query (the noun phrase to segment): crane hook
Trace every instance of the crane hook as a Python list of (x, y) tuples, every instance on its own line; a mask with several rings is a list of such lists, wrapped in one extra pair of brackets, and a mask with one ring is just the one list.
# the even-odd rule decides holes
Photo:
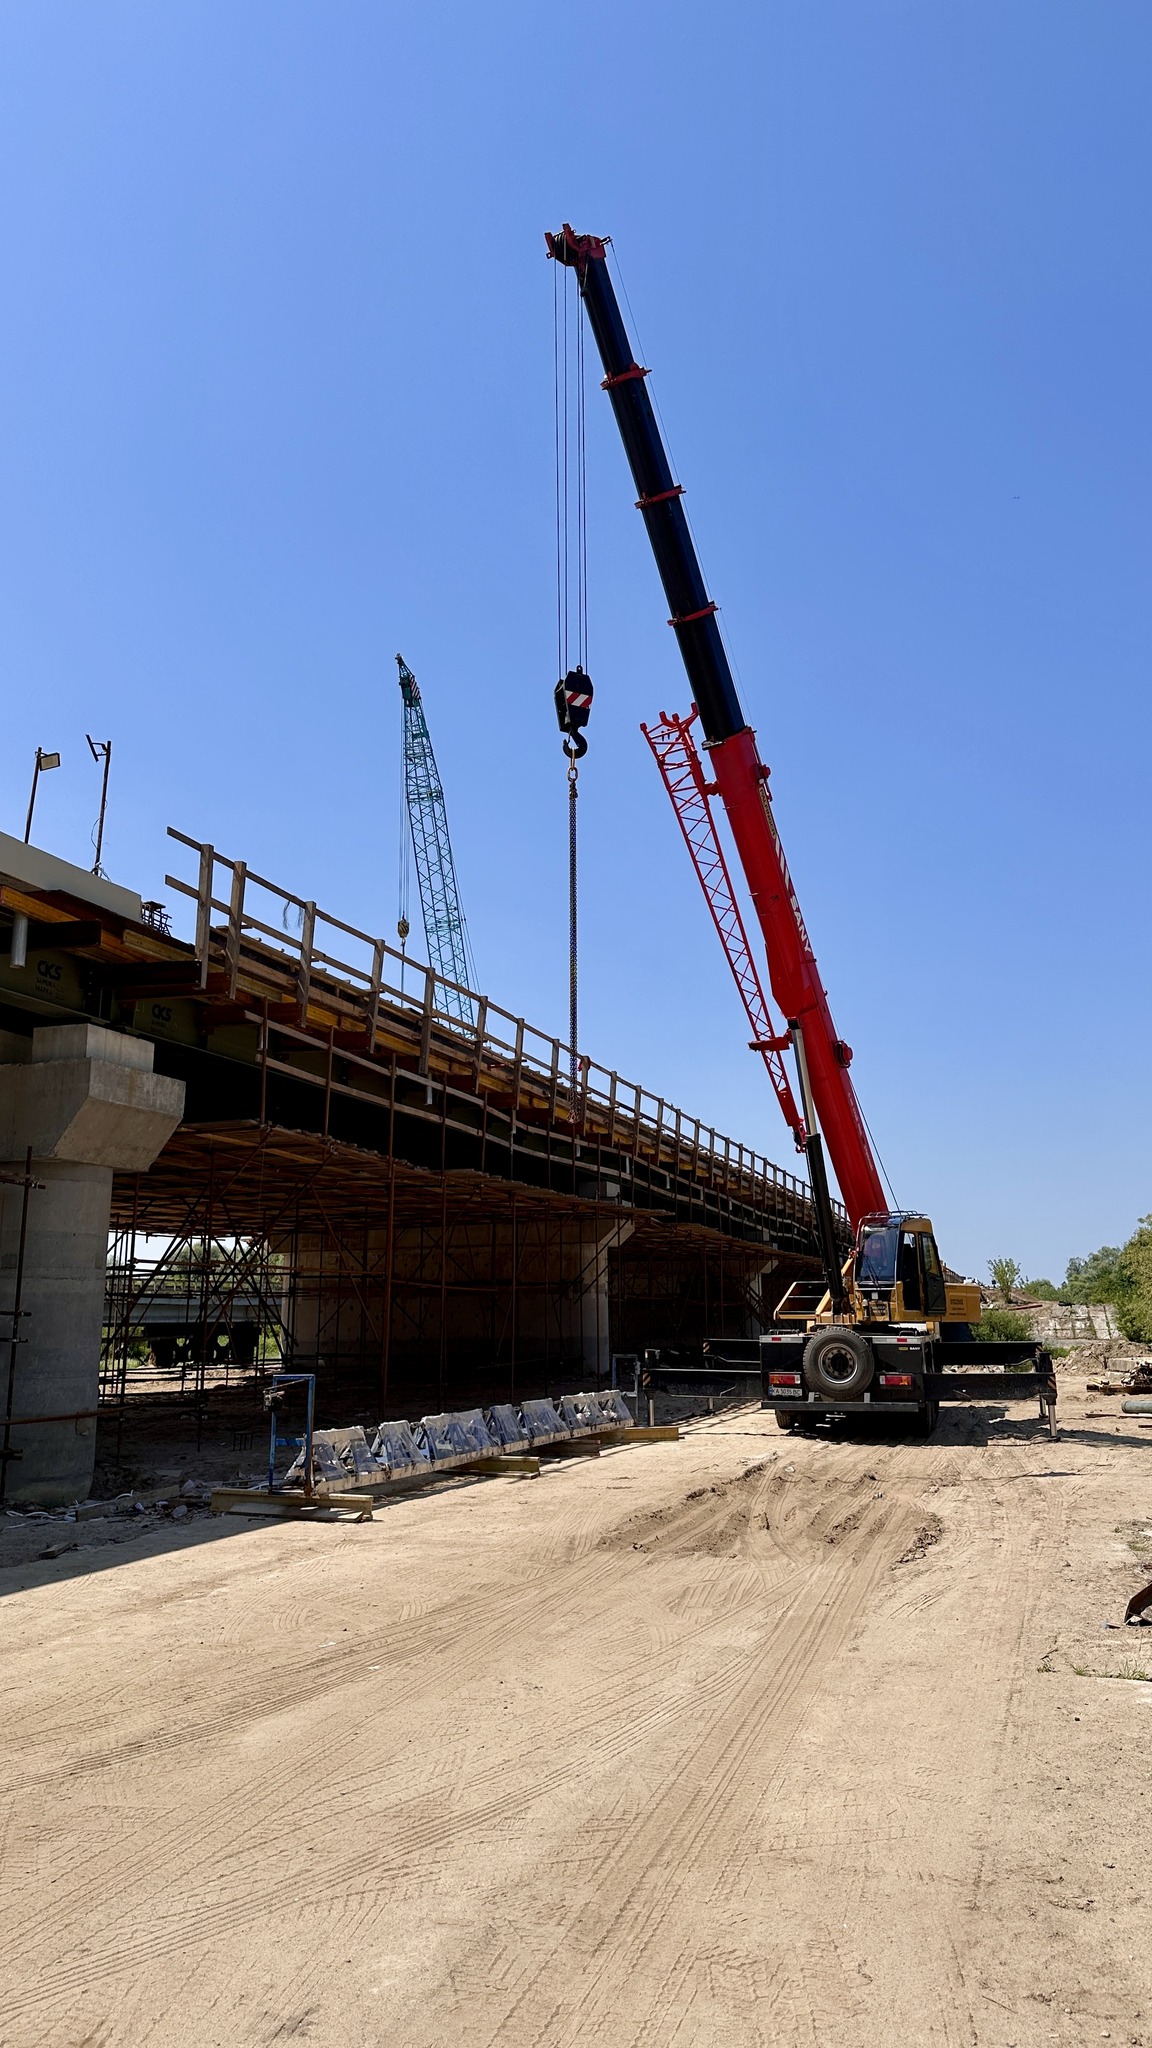
[(555, 685), (554, 698), (559, 727), (564, 737), (564, 750), (571, 762), (580, 759), (587, 753), (587, 743), (582, 731), (589, 721), (593, 695), (592, 681), (578, 664)]

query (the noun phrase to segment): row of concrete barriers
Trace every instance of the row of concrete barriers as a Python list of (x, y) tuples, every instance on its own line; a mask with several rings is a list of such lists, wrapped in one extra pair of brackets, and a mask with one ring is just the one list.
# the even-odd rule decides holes
[[(542, 1399), (426, 1416), (414, 1425), (406, 1420), (381, 1421), (371, 1440), (361, 1426), (313, 1432), (313, 1476), (328, 1490), (345, 1490), (473, 1466), (479, 1461), (523, 1455), (591, 1437), (599, 1432), (632, 1429), (635, 1420), (620, 1390), (613, 1388), (600, 1393), (588, 1392), (562, 1396), (558, 1402)], [(304, 1452), (300, 1453), (281, 1482), (289, 1488), (302, 1482)]]

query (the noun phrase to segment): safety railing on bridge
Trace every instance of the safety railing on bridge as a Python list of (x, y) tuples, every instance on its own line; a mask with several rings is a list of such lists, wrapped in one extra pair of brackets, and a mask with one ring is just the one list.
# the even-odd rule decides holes
[[(453, 1086), (469, 1086), (477, 1095), (496, 1069), (515, 1106), (531, 1094), (553, 1122), (568, 1123), (579, 1136), (593, 1133), (610, 1147), (644, 1151), (660, 1170), (706, 1182), (757, 1206), (808, 1208), (807, 1182), (582, 1053), (576, 1056), (577, 1089), (571, 1090), (572, 1048), (477, 992), (449, 980), (380, 937), (371, 936), (205, 844), (169, 827), (169, 836), (198, 856), (196, 885), (168, 875), (166, 885), (195, 903), (195, 952), (201, 990), (227, 1001), (268, 1002), (282, 1013), (290, 1004), (301, 1030), (309, 1031), (309, 1011), (330, 1021), (312, 1027), (321, 1042), (356, 1031), (370, 1060), (400, 1026), (410, 1039), (418, 1074), (428, 1074), (433, 1052), (450, 1062)], [(459, 1017), (462, 997), (471, 1019)]]

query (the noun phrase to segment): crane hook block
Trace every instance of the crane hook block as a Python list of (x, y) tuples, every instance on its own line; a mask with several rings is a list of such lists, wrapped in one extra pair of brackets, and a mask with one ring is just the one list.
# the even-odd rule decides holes
[(583, 736), (583, 729), (589, 722), (593, 693), (592, 681), (580, 667), (571, 670), (555, 686), (554, 698), (559, 726), (565, 738), (565, 749), (579, 759), (587, 752), (587, 742)]

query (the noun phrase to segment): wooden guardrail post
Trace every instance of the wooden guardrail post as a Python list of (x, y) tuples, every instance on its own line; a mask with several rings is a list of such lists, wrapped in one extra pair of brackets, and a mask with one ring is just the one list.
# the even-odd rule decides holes
[(384, 942), (378, 938), (373, 945), (373, 962), (368, 994), (368, 1051), (371, 1055), (375, 1050), (377, 1030), (378, 1012), (383, 978)]
[(297, 978), (297, 1002), (302, 1023), (306, 1023), (309, 1002), (316, 913), (315, 901), (307, 901), (303, 908), (303, 920), (300, 938), (300, 956)]
[(247, 870), (245, 863), (237, 862), (233, 864), (226, 948), (227, 992), (229, 1000), (234, 1000), (236, 994), (243, 921), (243, 911)]
[(215, 860), (214, 849), (210, 843), (200, 846), (196, 928), (196, 955), (200, 965), (200, 985), (202, 989), (207, 987), (211, 936), (212, 896)]
[(426, 1076), (428, 1072), (435, 1003), (436, 976), (434, 970), (428, 968), (425, 973), (424, 989), (419, 1058), (419, 1072)]
[(486, 996), (481, 996), (477, 1002), (477, 1015), (474, 1048), (473, 1083), (473, 1093), (479, 1094), (483, 1052), (486, 1036), (488, 1000)]

